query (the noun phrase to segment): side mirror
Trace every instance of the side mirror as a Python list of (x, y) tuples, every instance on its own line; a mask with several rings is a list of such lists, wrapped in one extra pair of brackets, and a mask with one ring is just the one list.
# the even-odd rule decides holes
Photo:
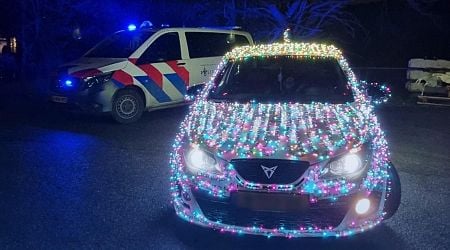
[(202, 84), (198, 84), (194, 86), (188, 88), (187, 90), (185, 99), (188, 101), (192, 101), (201, 93), (205, 86), (205, 85), (203, 82)]
[(391, 97), (392, 96), (390, 87), (386, 84), (381, 84), (377, 82), (368, 83), (366, 82), (362, 82), (362, 84), (365, 88), (370, 99), (373, 104), (378, 105), (384, 103), (386, 103)]

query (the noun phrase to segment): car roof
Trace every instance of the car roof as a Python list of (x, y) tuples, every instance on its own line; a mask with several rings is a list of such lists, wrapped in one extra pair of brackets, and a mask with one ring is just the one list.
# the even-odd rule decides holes
[(269, 56), (295, 56), (318, 57), (329, 57), (337, 59), (343, 59), (342, 53), (339, 49), (332, 45), (313, 43), (306, 43), (286, 42), (281, 43), (263, 44), (258, 45), (248, 46), (244, 46), (236, 48), (229, 52), (225, 55), (225, 59), (230, 60), (240, 59), (244, 59), (249, 57), (262, 56), (262, 57)]
[[(197, 27), (199, 28), (191, 27), (166, 27), (162, 28), (147, 28), (137, 29), (136, 31), (156, 32), (164, 30), (169, 31), (174, 31), (195, 32), (203, 32), (222, 33), (229, 33), (245, 35), (249, 35), (249, 33), (235, 28), (237, 27)], [(121, 30), (116, 32), (116, 33), (120, 32), (124, 32), (126, 30)]]

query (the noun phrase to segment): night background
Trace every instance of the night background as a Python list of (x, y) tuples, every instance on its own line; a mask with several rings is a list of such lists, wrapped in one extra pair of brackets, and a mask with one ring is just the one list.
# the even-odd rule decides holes
[[(308, 248), (345, 249), (448, 249), (450, 232), (449, 202), (450, 168), (450, 110), (446, 107), (421, 106), (416, 104), (418, 93), (410, 93), (405, 88), (408, 61), (412, 58), (439, 59), (450, 60), (450, 0), (415, 0), (271, 1), (249, 0), (199, 1), (113, 0), (0, 0), (0, 47), (9, 47), (11, 58), (5, 59), (6, 52), (1, 54), (2, 65), (13, 65), (14, 74), (0, 79), (0, 204), (0, 249), (42, 248), (47, 249), (78, 248), (221, 249)], [(208, 27), (239, 26), (250, 33), (257, 44), (277, 41), (288, 26), (292, 31), (292, 40), (331, 43), (343, 50), (355, 72), (363, 79), (388, 83), (393, 89), (393, 100), (378, 111), (392, 151), (392, 159), (400, 174), (403, 192), (399, 212), (388, 222), (368, 233), (341, 240), (327, 239), (310, 239), (290, 240), (224, 235), (180, 224), (170, 206), (168, 187), (168, 154), (179, 124), (188, 111), (188, 107), (162, 110), (144, 114), (140, 122), (129, 125), (114, 124), (109, 117), (57, 112), (46, 103), (49, 80), (61, 64), (78, 58), (106, 36), (133, 24), (139, 25), (148, 19), (156, 27), (167, 25), (174, 27)], [(300, 10), (301, 2), (310, 3), (308, 8)], [(299, 12), (303, 13), (300, 18), (293, 17)], [(2, 64), (11, 59), (13, 64)]]
[[(257, 42), (264, 42), (276, 39), (272, 36), (287, 26), (294, 26), (295, 19), (288, 17), (289, 8), (294, 1), (190, 1), (134, 1), (128, 2), (118, 1), (60, 0), (26, 1), (3, 1), (0, 23), (1, 37), (17, 37), (19, 41), (19, 50), (26, 59), (40, 60), (50, 58), (58, 60), (55, 64), (79, 57), (89, 48), (106, 36), (118, 30), (125, 29), (129, 23), (139, 24), (148, 19), (156, 26), (167, 24), (173, 27), (198, 27), (239, 26), (252, 34)], [(341, 2), (330, 14), (333, 18), (325, 19), (324, 23), (315, 33), (300, 29), (293, 36), (303, 40), (324, 41), (335, 43), (346, 52), (354, 64), (360, 66), (369, 66), (404, 67), (408, 59), (416, 57), (446, 58), (450, 56), (449, 45), (449, 28), (450, 18), (448, 14), (450, 7), (448, 1), (438, 1), (402, 0), (398, 1), (355, 0), (333, 2)], [(276, 15), (275, 10), (286, 16), (279, 17), (278, 24), (268, 21)], [(79, 28), (80, 34), (75, 36), (75, 28)], [(308, 22), (312, 17), (305, 16), (303, 20)]]

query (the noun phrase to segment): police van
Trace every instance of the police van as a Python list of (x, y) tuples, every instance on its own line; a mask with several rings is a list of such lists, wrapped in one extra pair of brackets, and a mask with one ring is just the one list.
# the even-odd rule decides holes
[(119, 31), (100, 42), (79, 59), (60, 67), (50, 89), (49, 97), (51, 102), (58, 103), (88, 112), (110, 112), (115, 120), (121, 123), (130, 123), (139, 119), (144, 111), (171, 107), (186, 103), (186, 94), (209, 80), (224, 54), (235, 47), (254, 44), (250, 33), (234, 29), (194, 28), (164, 28), (160, 29), (144, 28)]

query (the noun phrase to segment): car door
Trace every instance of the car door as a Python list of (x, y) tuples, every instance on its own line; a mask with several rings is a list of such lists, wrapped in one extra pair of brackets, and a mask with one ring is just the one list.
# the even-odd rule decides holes
[(148, 91), (154, 104), (152, 105), (161, 105), (179, 102), (183, 101), (189, 81), (189, 73), (184, 66), (184, 61), (182, 60), (181, 53), (180, 41), (178, 32), (167, 32), (169, 33), (164, 33), (154, 40), (135, 63), (143, 74), (135, 75), (134, 78), (142, 84)]
[(185, 34), (189, 55), (189, 60), (186, 60), (186, 67), (190, 73), (190, 86), (203, 83), (209, 81), (225, 53), (238, 46), (245, 45), (249, 45), (249, 41), (245, 36), (232, 33), (206, 32), (197, 31), (187, 31)]

